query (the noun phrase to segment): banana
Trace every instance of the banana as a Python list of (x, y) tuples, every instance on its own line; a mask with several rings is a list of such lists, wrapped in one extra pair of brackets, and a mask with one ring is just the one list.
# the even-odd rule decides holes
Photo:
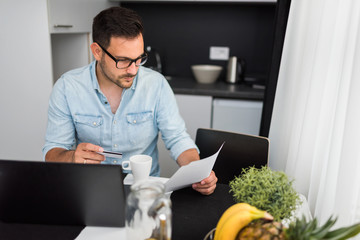
[[(245, 210), (249, 211), (254, 209), (254, 207), (249, 204), (245, 203), (237, 203), (228, 208), (222, 215), (219, 220), (217, 224), (216, 229), (220, 229), (229, 216), (230, 216), (241, 210)], [(216, 237), (216, 232), (215, 235)]]
[(218, 238), (215, 236), (214, 240), (234, 240), (237, 234), (240, 230), (241, 229), (248, 224), (253, 220), (252, 215), (249, 211), (241, 211), (231, 216), (226, 220), (221, 229), (216, 229), (216, 233), (218, 232)]
[(248, 204), (244, 203), (239, 203), (232, 206), (225, 211), (221, 217), (216, 227), (215, 235), (213, 240), (234, 240), (238, 232), (252, 221), (261, 218), (265, 218), (271, 220), (273, 219), (271, 215), (264, 211), (262, 211)]
[(237, 203), (228, 208), (223, 214), (220, 219), (216, 227), (218, 229), (222, 228), (222, 226), (228, 217), (234, 214), (239, 211), (243, 210), (250, 211), (258, 211), (258, 209), (254, 207), (249, 204), (245, 203)]

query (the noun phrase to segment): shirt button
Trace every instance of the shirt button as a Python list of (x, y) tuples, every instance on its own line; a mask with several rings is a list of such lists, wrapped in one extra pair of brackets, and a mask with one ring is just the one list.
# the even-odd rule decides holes
[(117, 163), (116, 159), (115, 161), (114, 159), (113, 163)]
[(115, 149), (117, 146), (117, 144), (114, 144)]
[(136, 121), (136, 120), (134, 120), (133, 122), (135, 125)]
[(104, 104), (108, 104), (109, 103), (105, 101)]
[(116, 124), (116, 120), (115, 119), (114, 124)]
[(95, 122), (93, 122), (93, 125), (96, 126), (98, 124)]

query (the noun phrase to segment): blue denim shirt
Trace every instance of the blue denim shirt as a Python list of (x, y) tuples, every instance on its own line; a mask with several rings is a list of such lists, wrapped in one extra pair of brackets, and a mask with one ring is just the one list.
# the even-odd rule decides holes
[(77, 144), (87, 142), (98, 145), (109, 151), (123, 152), (123, 159), (108, 158), (102, 163), (109, 164), (118, 164), (136, 154), (146, 154), (152, 156), (153, 161), (150, 175), (157, 177), (160, 173), (157, 144), (159, 130), (166, 146), (170, 151), (172, 159), (176, 159), (185, 150), (197, 147), (186, 131), (185, 124), (179, 113), (174, 95), (167, 81), (160, 73), (141, 66), (131, 88), (123, 90), (121, 101), (117, 111), (113, 114), (106, 98), (99, 87), (95, 72), (96, 62), (94, 61), (88, 66), (70, 71), (61, 76), (54, 86), (49, 102), (47, 131), (45, 144), (43, 148), (43, 157), (50, 149), (58, 147), (69, 150), (76, 148)]

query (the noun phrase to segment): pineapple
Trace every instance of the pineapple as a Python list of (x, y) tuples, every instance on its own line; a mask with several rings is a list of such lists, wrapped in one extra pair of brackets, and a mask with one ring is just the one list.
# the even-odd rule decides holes
[(360, 233), (360, 223), (330, 231), (337, 219), (329, 218), (326, 223), (319, 227), (316, 219), (307, 222), (305, 217), (296, 220), (290, 223), (288, 227), (285, 227), (282, 223), (274, 221), (274, 217), (269, 214), (265, 211), (259, 209), (246, 203), (238, 203), (229, 207), (222, 215), (215, 228), (208, 233), (205, 237), (206, 240), (210, 235), (215, 240), (282, 240), (343, 240), (354, 236)]
[(250, 240), (254, 239), (269, 240), (281, 240), (286, 239), (284, 235), (284, 229), (283, 225), (279, 222), (272, 221), (268, 221), (261, 219), (252, 222), (241, 230), (238, 234), (235, 240)]
[(262, 219), (256, 220), (252, 222), (245, 227), (240, 230), (235, 240), (250, 240), (254, 239), (269, 240), (308, 240), (327, 239), (332, 240), (343, 239), (347, 239), (356, 235), (360, 232), (360, 224), (355, 224), (351, 226), (342, 228), (335, 230), (330, 231), (330, 228), (335, 224), (336, 220), (330, 217), (327, 222), (323, 225), (319, 227), (316, 219), (307, 222), (305, 218), (298, 219), (290, 224), (288, 228), (284, 227), (280, 222), (267, 221)]

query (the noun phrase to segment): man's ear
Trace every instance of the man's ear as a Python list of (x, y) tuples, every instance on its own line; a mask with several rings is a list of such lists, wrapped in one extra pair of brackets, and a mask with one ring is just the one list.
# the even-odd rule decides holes
[(92, 53), (95, 59), (98, 61), (101, 59), (102, 54), (102, 50), (98, 44), (96, 43), (92, 43), (90, 46)]

